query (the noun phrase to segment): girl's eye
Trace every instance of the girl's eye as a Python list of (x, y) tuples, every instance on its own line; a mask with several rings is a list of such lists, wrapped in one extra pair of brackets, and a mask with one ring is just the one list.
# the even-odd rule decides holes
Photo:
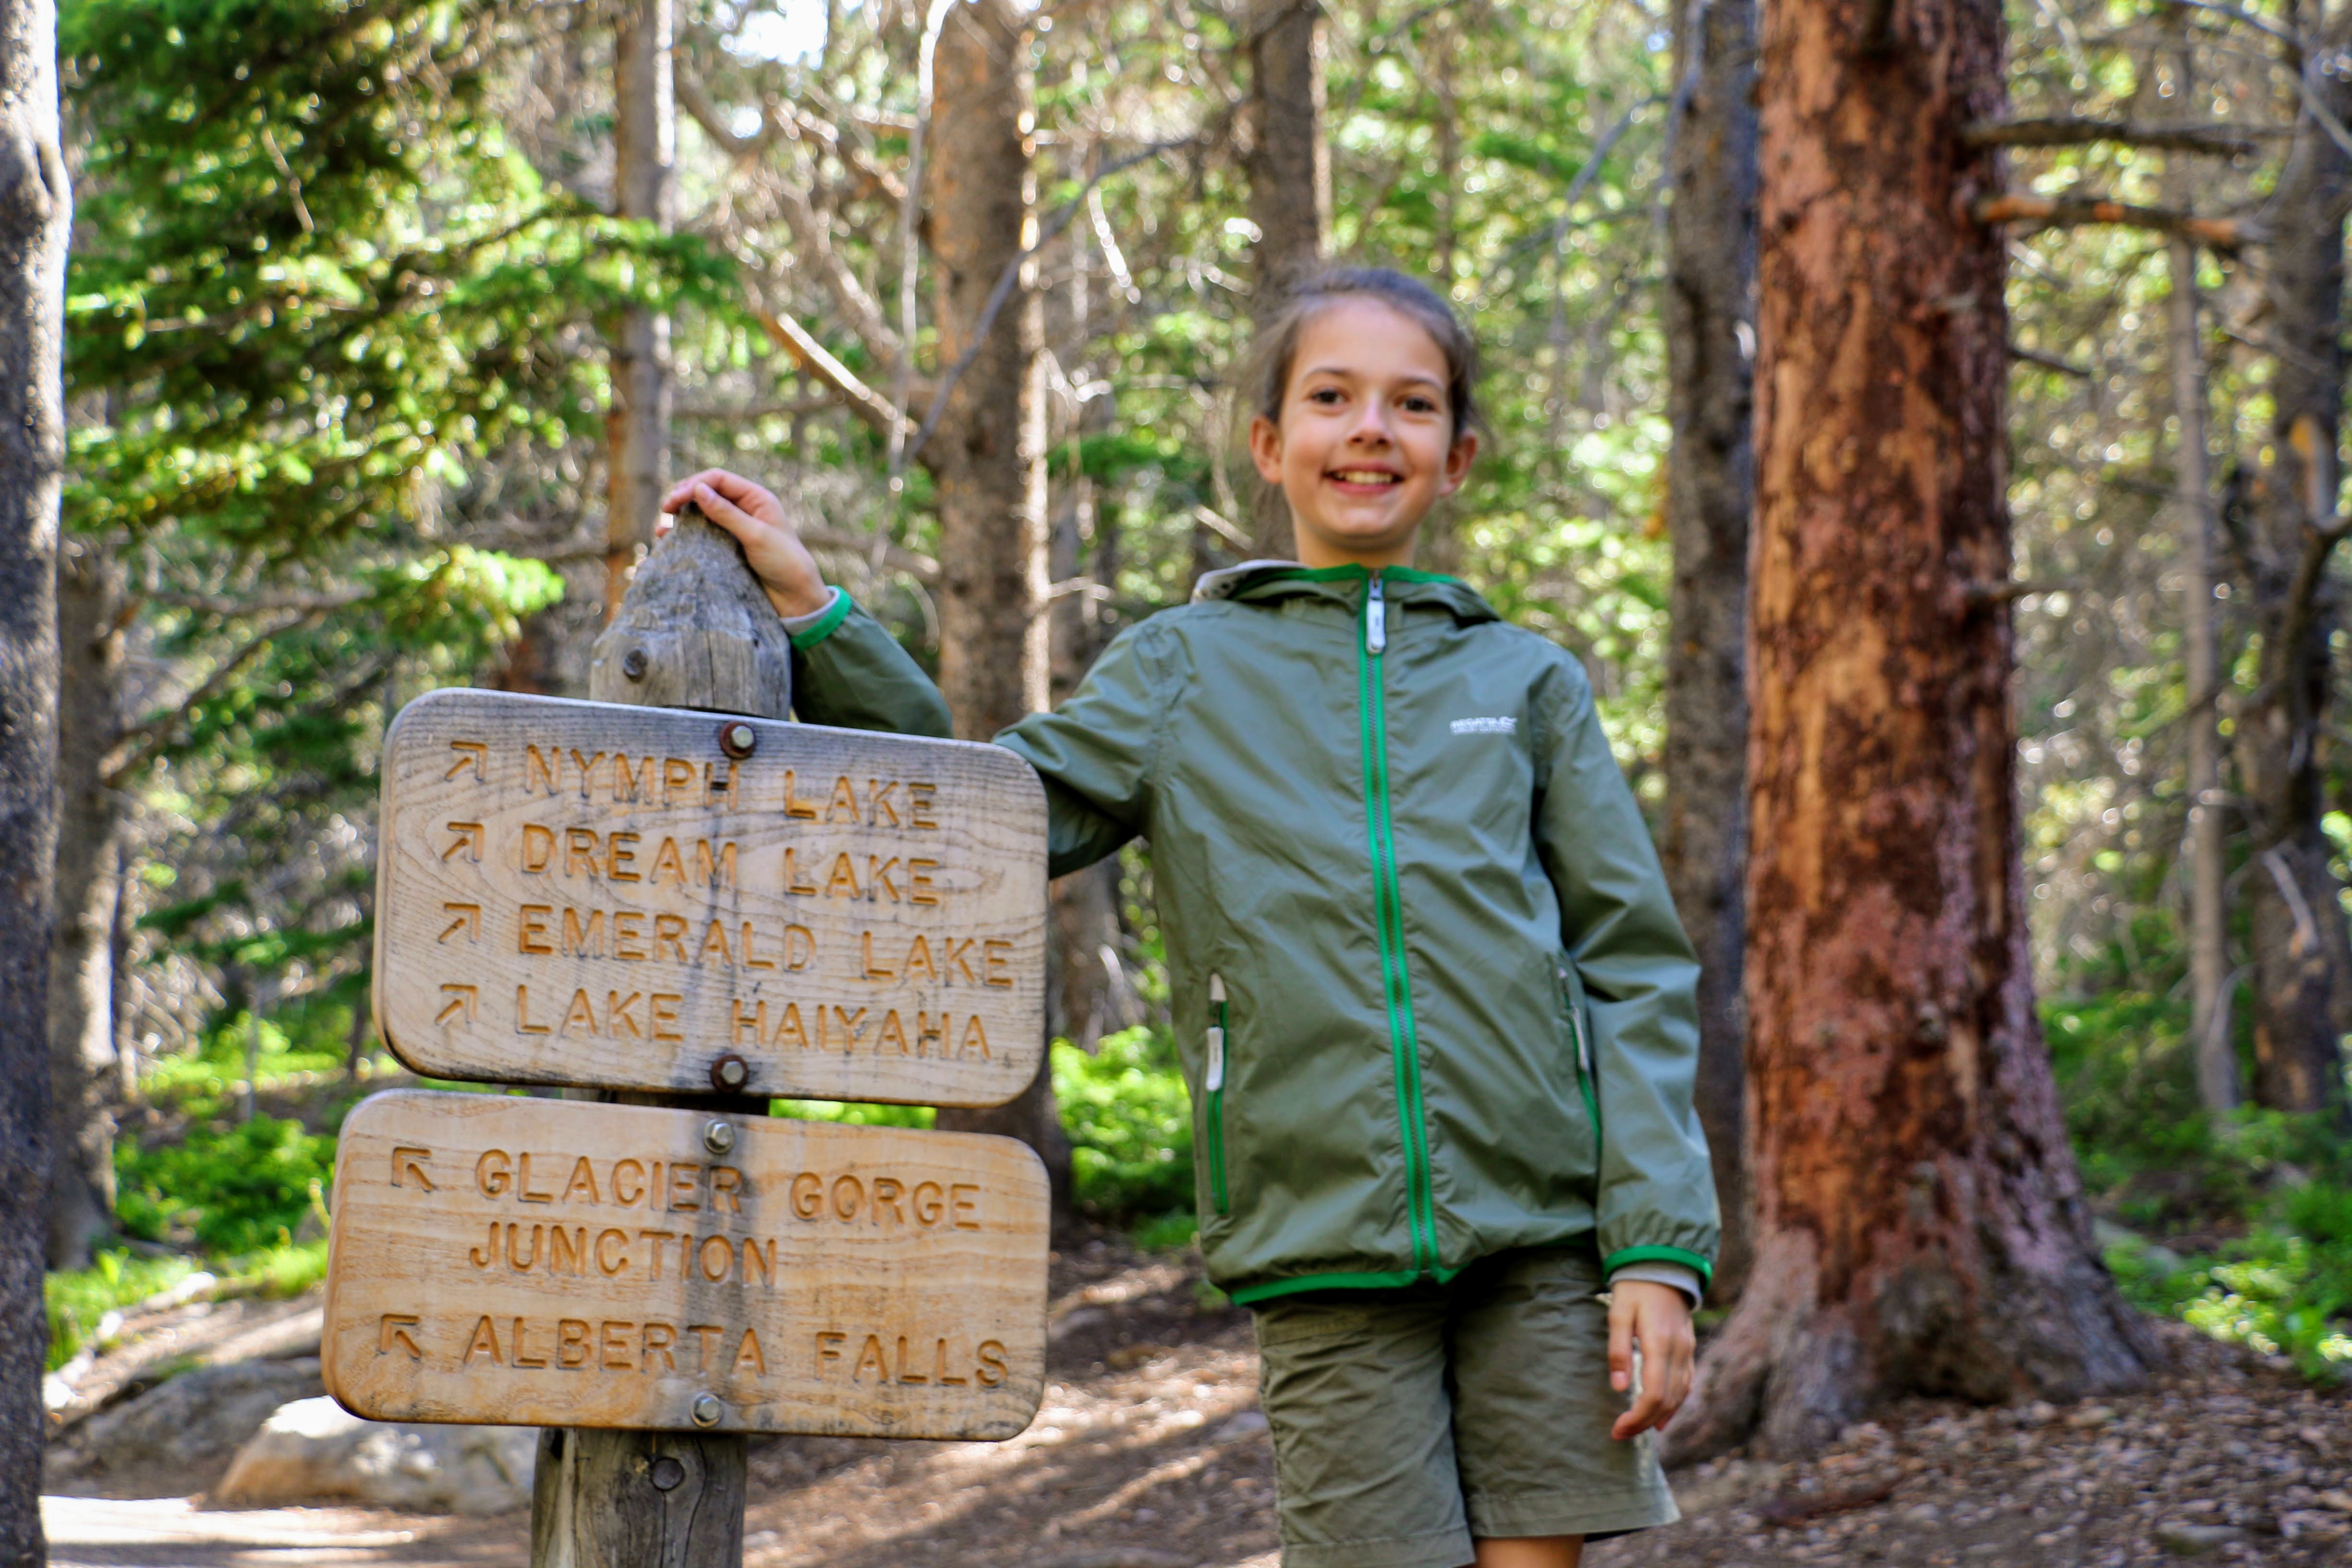
[(1328, 386), (1314, 389), (1306, 395), (1309, 401), (1328, 405), (1335, 405), (1341, 400), (1342, 395), (1339, 389)]
[(1416, 395), (1408, 397), (1405, 401), (1405, 406), (1408, 411), (1415, 413), (1433, 413), (1436, 411), (1434, 401), (1425, 396)]

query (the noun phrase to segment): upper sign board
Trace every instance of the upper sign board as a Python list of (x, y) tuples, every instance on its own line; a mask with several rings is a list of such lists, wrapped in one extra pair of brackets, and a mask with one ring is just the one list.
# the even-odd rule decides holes
[(411, 1090), (375, 1095), (350, 1113), (339, 1140), (322, 1358), (327, 1387), (347, 1409), (370, 1419), (943, 1438), (1007, 1438), (1027, 1426), (1043, 1392), (1049, 1200), (1045, 1173), (1034, 1152), (1010, 1138), (640, 1107)]
[(391, 731), (383, 761), (374, 996), (380, 1030), (398, 1058), (420, 1073), (449, 1079), (974, 1106), (1004, 1103), (1031, 1081), (1043, 1051), (1046, 833), (1043, 787), (1025, 762), (997, 746), (452, 688), (410, 702)]

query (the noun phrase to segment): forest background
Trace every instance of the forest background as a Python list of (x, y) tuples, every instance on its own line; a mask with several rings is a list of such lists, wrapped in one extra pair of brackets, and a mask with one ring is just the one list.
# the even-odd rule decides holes
[[(1490, 442), (1423, 556), (1581, 658), (1704, 945), (1736, 963), (1744, 593), (1748, 307), (1738, 223), (1691, 227), (1693, 192), (1743, 211), (1738, 166), (1755, 12), (1730, 0), (1375, 0), (1060, 4), (677, 0), (670, 105), (649, 85), (652, 6), (481, 0), (67, 0), (58, 12), (68, 146), (79, 202), (68, 292), (58, 916), (51, 1012), (58, 1157), (50, 1244), (50, 1365), (83, 1352), (111, 1310), (200, 1270), (285, 1291), (318, 1279), (337, 1120), (395, 1074), (367, 1011), (375, 758), (399, 705), (439, 684), (584, 695), (588, 647), (646, 540), (656, 479), (723, 463), (799, 500), (829, 572), (941, 675), (962, 732), (978, 735), (1066, 692), (1116, 631), (1185, 597), (1196, 574), (1280, 545), (1252, 496), (1227, 374), (1286, 270), (1318, 255), (1399, 266), (1449, 291), (1485, 342)], [(2344, 358), (2298, 341), (2276, 298), (2284, 244), (2328, 209), (2339, 335), (2343, 208), (2295, 158), (2343, 133), (2346, 6), (2020, 0), (2009, 16), (2008, 238), (2010, 489), (2017, 722), (2034, 980), (2074, 1148), (2127, 1299), (2330, 1377), (2352, 1361), (2352, 1171), (2340, 1038), (2352, 1025), (2352, 791), (2335, 697), (2347, 672), (2332, 536), (2309, 574), (2265, 527), (2282, 459), (2281, 367)], [(1189, 1241), (1192, 1120), (1169, 1034), (1147, 849), (1057, 884), (1053, 1074), (1008, 1124), (1067, 1158), (1069, 1203), (1158, 1247)], [(1710, 1050), (1737, 1059), (1738, 988), (1717, 982)], [(1737, 1145), (1737, 1071), (1709, 1090), (1718, 1148)], [(928, 1121), (929, 1112), (800, 1104), (791, 1113)], [(2283, 668), (2290, 614), (2320, 657)]]

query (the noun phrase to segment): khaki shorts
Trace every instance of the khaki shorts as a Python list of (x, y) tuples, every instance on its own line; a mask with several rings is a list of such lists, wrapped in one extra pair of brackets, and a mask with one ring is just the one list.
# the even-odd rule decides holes
[(1606, 1312), (1597, 1257), (1587, 1247), (1507, 1252), (1479, 1262), (1444, 1287), (1322, 1291), (1274, 1300), (1254, 1310), (1262, 1365), (1261, 1394), (1276, 1451), (1284, 1568), (1456, 1568), (1474, 1560), (1473, 1538), (1612, 1535), (1674, 1522), (1679, 1516), (1658, 1464), (1654, 1432), (1620, 1443), (1609, 1428), (1630, 1401), (1608, 1385)]

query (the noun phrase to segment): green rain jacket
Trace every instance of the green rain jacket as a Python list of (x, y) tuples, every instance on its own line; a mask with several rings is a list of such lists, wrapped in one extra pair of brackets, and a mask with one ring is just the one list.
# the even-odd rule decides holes
[[(1117, 637), (1060, 710), (1030, 716), (998, 737), (1045, 781), (1053, 876), (1096, 862), (1138, 835), (1149, 838), (1181, 1052), (1192, 1100), (1201, 1242), (1211, 1278), (1244, 1304), (1309, 1289), (1442, 1282), (1491, 1252), (1591, 1241), (1610, 1271), (1637, 1262), (1677, 1262), (1706, 1277), (1719, 1232), (1707, 1153), (1693, 1109), (1697, 967), (1579, 662), (1546, 639), (1507, 625), (1466, 584), (1409, 570), (1256, 565), (1208, 575), (1189, 605), (1157, 615)], [(946, 735), (945, 704), (909, 658), (845, 595), (794, 636), (797, 710), (811, 722)]]

